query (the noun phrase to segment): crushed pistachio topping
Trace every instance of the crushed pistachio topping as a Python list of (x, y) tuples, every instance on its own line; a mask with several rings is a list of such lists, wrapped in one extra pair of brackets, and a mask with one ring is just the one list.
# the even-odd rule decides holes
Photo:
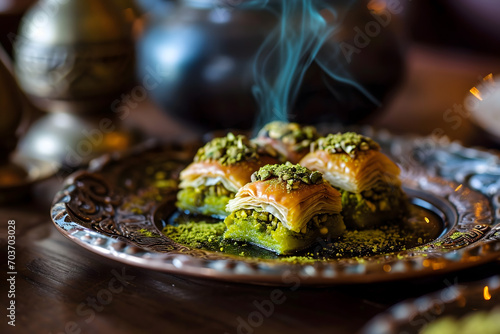
[[(234, 218), (239, 219), (248, 219), (252, 221), (255, 229), (263, 233), (270, 233), (276, 230), (281, 223), (277, 217), (270, 213), (265, 211), (258, 211), (247, 209), (243, 209), (234, 212)], [(318, 214), (313, 217), (300, 231), (301, 234), (306, 234), (308, 230), (313, 229), (319, 229), (321, 234), (328, 234), (328, 229), (322, 225), (334, 216), (326, 214)]]
[(202, 248), (211, 246), (215, 247), (219, 247), (222, 239), (222, 236), (226, 228), (225, 224), (222, 221), (217, 223), (212, 223), (204, 221), (192, 221), (173, 226), (175, 225), (167, 225), (163, 228), (162, 233), (177, 242), (193, 248)]
[(328, 151), (330, 153), (346, 153), (350, 155), (354, 155), (360, 151), (376, 150), (380, 150), (380, 146), (375, 141), (368, 137), (358, 134), (354, 132), (348, 132), (344, 133), (330, 134), (325, 137), (320, 138), (316, 140), (313, 144), (313, 150), (317, 149), (322, 150)]
[(319, 137), (316, 128), (313, 126), (303, 126), (297, 123), (292, 123), (280, 121), (274, 121), (264, 126), (259, 132), (258, 136), (281, 140), (284, 144), (292, 146), (293, 150), (297, 151), (297, 152), (309, 147), (311, 143)]
[(236, 135), (229, 133), (224, 137), (216, 138), (207, 143), (206, 145), (199, 149), (194, 159), (195, 162), (213, 160), (217, 161), (223, 165), (231, 165), (242, 161), (255, 160), (259, 158), (257, 151), (257, 146), (248, 140), (244, 135)]
[(264, 181), (269, 179), (276, 178), (280, 181), (286, 182), (287, 191), (290, 192), (293, 190), (298, 189), (299, 183), (310, 184), (319, 184), (324, 182), (322, 173), (316, 171), (312, 171), (305, 167), (298, 165), (299, 164), (294, 165), (289, 162), (282, 164), (267, 165), (262, 167), (257, 171), (253, 173), (251, 178), (252, 182), (259, 181)]

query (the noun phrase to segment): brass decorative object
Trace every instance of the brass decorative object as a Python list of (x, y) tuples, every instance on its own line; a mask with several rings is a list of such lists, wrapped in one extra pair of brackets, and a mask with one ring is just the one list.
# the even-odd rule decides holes
[(18, 148), (19, 155), (24, 159), (28, 157), (51, 162), (59, 168), (59, 176), (64, 177), (86, 163), (93, 158), (108, 152), (126, 150), (141, 139), (140, 133), (133, 130), (118, 118), (111, 115), (82, 115), (67, 113), (51, 113), (36, 121), (20, 142)]
[(31, 185), (36, 181), (46, 177), (55, 172), (48, 163), (36, 160), (37, 159), (21, 160), (15, 159), (13, 152), (15, 149), (17, 141), (17, 131), (20, 125), (26, 106), (23, 100), (23, 97), (11, 72), (10, 60), (2, 48), (0, 46), (0, 205), (3, 204), (25, 198)]
[(41, 0), (27, 12), (22, 21), (18, 37), (15, 44), (15, 69), (20, 85), (37, 106), (50, 113), (35, 122), (19, 144), (19, 154), (23, 159), (32, 158), (53, 162), (65, 176), (102, 153), (129, 148), (141, 139), (125, 122), (126, 115), (113, 113), (133, 85), (135, 58), (133, 28), (141, 14), (131, 1), (105, 0)]
[(89, 0), (42, 0), (29, 10), (23, 18), (15, 46), (16, 72), (21, 86), (39, 107), (48, 111), (79, 112), (83, 113), (98, 112), (105, 108), (132, 84), (134, 76), (134, 49), (130, 23), (125, 16), (123, 9), (118, 6), (115, 1)]
[(10, 71), (8, 63), (8, 59), (2, 48), (0, 48), (0, 204), (6, 197), (3, 190), (24, 182), (27, 176), (27, 173), (24, 168), (10, 161), (10, 153), (14, 150), (17, 140), (16, 131), (21, 121), (22, 110), (23, 108), (21, 101), (19, 92), (17, 89), (16, 83)]

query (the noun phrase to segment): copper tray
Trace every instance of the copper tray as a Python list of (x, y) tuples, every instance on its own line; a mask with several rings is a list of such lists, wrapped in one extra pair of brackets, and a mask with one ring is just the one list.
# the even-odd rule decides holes
[(442, 139), (393, 136), (386, 132), (364, 129), (364, 133), (379, 141), (385, 153), (391, 156), (401, 167), (404, 188), (415, 204), (431, 210), (443, 220), (443, 231), (436, 240), (426, 245), (393, 253), (361, 258), (348, 258), (304, 264), (295, 264), (274, 260), (262, 260), (191, 248), (179, 244), (162, 235), (158, 217), (176, 209), (174, 205), (176, 190), (164, 180), (174, 178), (191, 159), (195, 151), (195, 146), (141, 147), (126, 153), (107, 155), (92, 161), (88, 169), (74, 174), (67, 179), (63, 188), (56, 196), (51, 211), (52, 218), (59, 231), (81, 246), (106, 257), (132, 265), (172, 273), (237, 282), (282, 285), (298, 282), (305, 285), (327, 285), (378, 282), (434, 275), (471, 267), (500, 258), (500, 159), (497, 153), (468, 148)]

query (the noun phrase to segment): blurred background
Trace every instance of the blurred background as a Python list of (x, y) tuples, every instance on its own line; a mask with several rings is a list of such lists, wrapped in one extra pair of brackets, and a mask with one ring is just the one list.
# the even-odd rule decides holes
[[(2, 67), (0, 73), (0, 117), (2, 134), (0, 186), (3, 190), (17, 188), (20, 194), (29, 186), (56, 174), (59, 181), (103, 152), (124, 150), (152, 139), (163, 141), (186, 141), (199, 139), (212, 131), (232, 129), (252, 130), (259, 108), (254, 95), (256, 54), (267, 39), (272, 37), (280, 16), (281, 0), (256, 1), (267, 6), (250, 6), (250, 0), (39, 0), (0, 0), (0, 35)], [(335, 31), (324, 43), (315, 60), (308, 67), (288, 115), (290, 120), (313, 124), (331, 122), (348, 125), (367, 124), (399, 134), (444, 136), (471, 145), (499, 148), (500, 128), (500, 92), (496, 86), (496, 76), (500, 71), (500, 7), (488, 0), (420, 0), (361, 0), (357, 1), (330, 1), (342, 20), (336, 23), (333, 12), (315, 8), (327, 23), (336, 24)], [(331, 68), (334, 74), (343, 73), (348, 80), (337, 80), (330, 75)], [(290, 13), (287, 22), (297, 22), (300, 13)], [(278, 63), (268, 71), (271, 78), (280, 68)]]

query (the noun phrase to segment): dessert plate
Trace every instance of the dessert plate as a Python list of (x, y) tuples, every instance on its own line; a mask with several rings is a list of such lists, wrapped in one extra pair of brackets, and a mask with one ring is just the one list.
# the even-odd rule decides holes
[[(205, 250), (180, 244), (161, 233), (175, 209), (175, 199), (178, 174), (192, 158), (198, 146), (193, 145), (175, 146), (144, 146), (125, 153), (106, 155), (91, 162), (88, 169), (71, 175), (56, 196), (51, 211), (52, 218), (59, 231), (81, 246), (106, 257), (132, 265), (172, 273), (237, 282), (282, 285), (298, 282), (305, 285), (327, 285), (378, 282), (419, 277), (463, 269), (491, 261), (500, 257), (500, 159), (497, 153), (464, 147), (459, 144), (436, 138), (397, 137), (385, 132), (369, 128), (359, 131), (379, 141), (384, 152), (396, 161), (402, 170), (401, 178), (404, 188), (416, 210), (435, 218), (425, 219), (429, 226), (431, 239), (408, 245), (391, 252), (375, 252), (349, 257), (343, 256), (311, 261), (285, 261), (276, 257), (248, 256), (222, 250)], [(332, 127), (323, 130), (334, 132)]]
[[(441, 290), (415, 299), (404, 301), (395, 305), (368, 322), (360, 334), (397, 334), (404, 333), (409, 334), (416, 333), (456, 333), (456, 326), (468, 326), (469, 330), (462, 329), (462, 333), (484, 333), (487, 329), (477, 327), (487, 325), (484, 323), (493, 321), (498, 324), (496, 317), (500, 314), (500, 276), (494, 276), (487, 279), (461, 285), (453, 285)], [(495, 325), (495, 330), (489, 329), (489, 333), (498, 333), (499, 326)], [(469, 329), (474, 326), (473, 330)]]

